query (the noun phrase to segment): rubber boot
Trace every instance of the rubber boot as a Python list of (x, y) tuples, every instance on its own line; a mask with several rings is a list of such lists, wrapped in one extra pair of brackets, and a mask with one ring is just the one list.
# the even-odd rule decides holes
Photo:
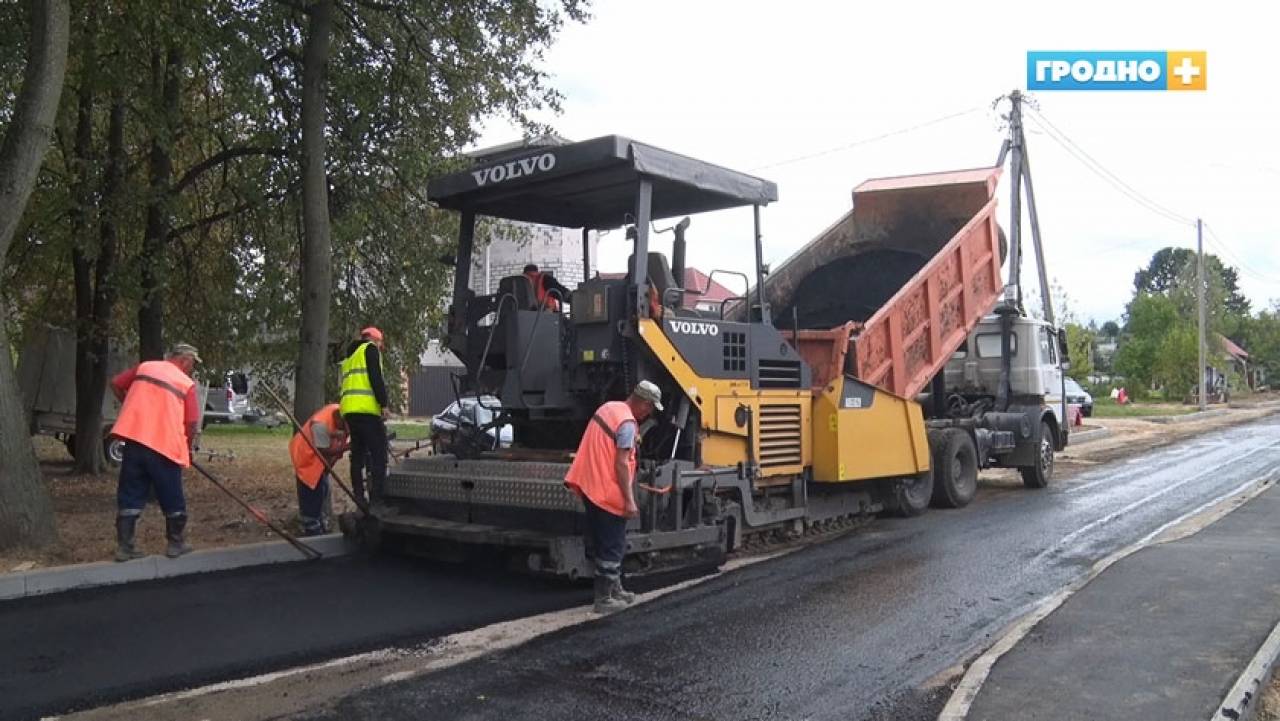
[(594, 580), (594, 613), (601, 615), (607, 615), (626, 608), (626, 603), (612, 596), (612, 585), (617, 580), (597, 575)]
[(176, 558), (189, 553), (193, 550), (191, 546), (185, 542), (185, 528), (187, 520), (187, 515), (166, 516), (166, 538), (168, 542), (165, 555), (170, 558)]
[(115, 562), (125, 562), (146, 556), (135, 548), (135, 539), (136, 529), (139, 517), (138, 515), (118, 515), (116, 520), (117, 548), (114, 557)]
[(635, 602), (636, 598), (636, 594), (632, 592), (627, 591), (623, 588), (621, 578), (611, 579), (610, 593), (610, 597), (629, 605)]

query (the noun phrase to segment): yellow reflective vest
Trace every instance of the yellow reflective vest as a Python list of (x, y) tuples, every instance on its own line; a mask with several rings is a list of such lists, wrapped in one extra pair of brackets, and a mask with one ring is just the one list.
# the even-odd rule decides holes
[(366, 360), (366, 350), (371, 343), (366, 341), (357, 347), (354, 352), (343, 361), (340, 368), (340, 413), (345, 416), (351, 414), (381, 415), (382, 410), (375, 396), (369, 376)]

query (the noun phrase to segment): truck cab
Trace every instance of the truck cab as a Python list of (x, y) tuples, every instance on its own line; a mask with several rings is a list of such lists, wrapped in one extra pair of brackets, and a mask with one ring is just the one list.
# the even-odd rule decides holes
[[(1069, 426), (1064, 389), (1065, 343), (1063, 333), (1044, 321), (1016, 315), (1011, 320), (1008, 363), (1008, 411), (1023, 414), (1034, 433), (1036, 424), (1043, 424), (1050, 432), (1046, 439), (1052, 452), (1064, 449), (1068, 440)], [(982, 320), (953, 354), (944, 369), (945, 395), (941, 414), (951, 418), (972, 417), (998, 405), (1002, 372), (1001, 316), (992, 313)], [(1020, 465), (1004, 454), (982, 459), (985, 465)]]

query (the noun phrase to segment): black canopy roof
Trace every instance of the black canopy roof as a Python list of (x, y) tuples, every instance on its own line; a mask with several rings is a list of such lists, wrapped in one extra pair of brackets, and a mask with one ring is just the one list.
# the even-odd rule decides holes
[(635, 212), (636, 189), (641, 176), (653, 182), (651, 218), (656, 219), (750, 205), (763, 205), (777, 200), (777, 189), (774, 183), (618, 136), (608, 136), (555, 147), (533, 148), (514, 157), (481, 163), (471, 169), (434, 178), (428, 182), (428, 197), (442, 208), (472, 211), (480, 215), (566, 227), (601, 229), (623, 226)]

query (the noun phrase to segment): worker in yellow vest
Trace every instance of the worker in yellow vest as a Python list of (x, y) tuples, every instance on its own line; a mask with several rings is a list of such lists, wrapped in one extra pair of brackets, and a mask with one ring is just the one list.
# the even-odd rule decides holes
[(594, 612), (605, 615), (621, 609), (634, 601), (634, 594), (623, 589), (621, 577), (622, 563), (625, 552), (627, 522), (639, 514), (633, 488), (637, 464), (638, 426), (656, 410), (663, 411), (660, 388), (648, 380), (639, 382), (626, 401), (610, 401), (599, 407), (588, 424), (565, 480), (566, 486), (580, 495), (586, 513), (585, 542), (589, 558), (593, 561), (595, 577)]
[(200, 359), (195, 348), (187, 344), (176, 344), (163, 360), (144, 362), (115, 376), (110, 383), (113, 393), (123, 404), (110, 433), (126, 442), (118, 478), (116, 531), (117, 539), (116, 561), (123, 562), (146, 555), (135, 549), (136, 526), (148, 499), (154, 494), (166, 519), (167, 557), (175, 558), (193, 550), (185, 541), (186, 513), (182, 469), (190, 465), (190, 451), (195, 441), (202, 414), (192, 373)]
[[(349, 446), (345, 423), (337, 402), (320, 408), (292, 437), (289, 446), (289, 453), (295, 469), (300, 519), (304, 536), (320, 535), (328, 531), (325, 516), (330, 490), (330, 479), (326, 464), (330, 467), (339, 460)], [(317, 455), (316, 450), (324, 455), (324, 459)]]
[(383, 374), (381, 355), (384, 343), (382, 332), (375, 327), (367, 327), (361, 331), (360, 339), (352, 343), (340, 368), (340, 411), (349, 432), (351, 456), (351, 480), (354, 493), (363, 502), (367, 502), (365, 478), (366, 467), (370, 477), (369, 491), (374, 500), (381, 496), (387, 473), (387, 435), (384, 419), (389, 415), (387, 392)]

